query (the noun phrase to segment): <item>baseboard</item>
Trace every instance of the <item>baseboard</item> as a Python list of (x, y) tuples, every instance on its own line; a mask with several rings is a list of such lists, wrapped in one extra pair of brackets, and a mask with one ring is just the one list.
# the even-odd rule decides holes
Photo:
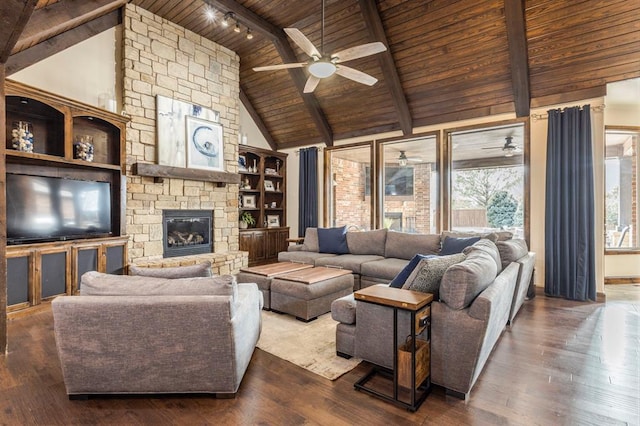
[(604, 285), (629, 284), (640, 284), (640, 276), (609, 276), (604, 278)]

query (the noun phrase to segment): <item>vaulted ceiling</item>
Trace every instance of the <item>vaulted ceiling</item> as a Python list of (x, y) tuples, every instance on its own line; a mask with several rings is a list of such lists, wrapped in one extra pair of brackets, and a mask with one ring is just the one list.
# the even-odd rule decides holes
[[(302, 93), (308, 74), (303, 68), (255, 73), (252, 67), (305, 61), (309, 58), (285, 35), (283, 28), (296, 27), (316, 46), (321, 46), (321, 0), (130, 0), (132, 3), (233, 50), (240, 56), (240, 98), (273, 148), (281, 149), (316, 143), (333, 144), (334, 140), (395, 130), (409, 135), (416, 127), (507, 112), (527, 117), (529, 108), (605, 95), (605, 84), (640, 76), (640, 1), (616, 0), (426, 0), (325, 0), (324, 51), (331, 52), (378, 40), (388, 46), (387, 52), (351, 61), (347, 65), (374, 76), (379, 81), (371, 88), (336, 75), (322, 81), (313, 94)], [(121, 22), (120, 8), (129, 0), (12, 0), (4, 0), (0, 6), (5, 26), (0, 31), (0, 47), (12, 46), (0, 60), (6, 59), (6, 76)], [(242, 30), (239, 34), (221, 25), (222, 16), (232, 11)], [(214, 21), (207, 17), (206, 10), (214, 11)], [(244, 37), (249, 27), (254, 38)]]

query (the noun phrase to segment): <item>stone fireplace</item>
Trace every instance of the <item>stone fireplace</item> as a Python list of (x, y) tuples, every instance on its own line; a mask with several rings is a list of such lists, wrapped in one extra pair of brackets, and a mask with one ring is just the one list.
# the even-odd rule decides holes
[(163, 258), (207, 253), (211, 253), (213, 250), (212, 234), (213, 222), (212, 212), (205, 210), (163, 210)]

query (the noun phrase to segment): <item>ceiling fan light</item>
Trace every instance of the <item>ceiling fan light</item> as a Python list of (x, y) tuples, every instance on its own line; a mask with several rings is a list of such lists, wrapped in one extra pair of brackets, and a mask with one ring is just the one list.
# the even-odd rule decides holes
[(403, 167), (407, 165), (408, 163), (408, 159), (404, 151), (401, 151), (399, 156), (398, 161), (399, 166)]
[(511, 157), (513, 156), (515, 151), (516, 151), (516, 148), (512, 146), (508, 146), (503, 148), (504, 156), (507, 157)]
[(336, 65), (331, 62), (325, 61), (317, 61), (312, 63), (308, 66), (308, 70), (314, 77), (321, 78), (325, 78), (329, 77), (335, 73), (336, 69)]

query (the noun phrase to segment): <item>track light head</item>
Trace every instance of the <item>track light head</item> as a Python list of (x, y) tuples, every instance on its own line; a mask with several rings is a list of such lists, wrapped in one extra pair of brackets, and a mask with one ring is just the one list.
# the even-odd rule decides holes
[(237, 21), (236, 23), (233, 31), (237, 33), (240, 33), (241, 32), (240, 25)]
[(250, 28), (247, 28), (246, 37), (249, 41), (250, 40), (254, 37), (253, 36), (252, 32)]
[(227, 12), (224, 16), (221, 24), (223, 25), (221, 26), (228, 27), (230, 24), (230, 20), (232, 20), (234, 16), (232, 12)]

